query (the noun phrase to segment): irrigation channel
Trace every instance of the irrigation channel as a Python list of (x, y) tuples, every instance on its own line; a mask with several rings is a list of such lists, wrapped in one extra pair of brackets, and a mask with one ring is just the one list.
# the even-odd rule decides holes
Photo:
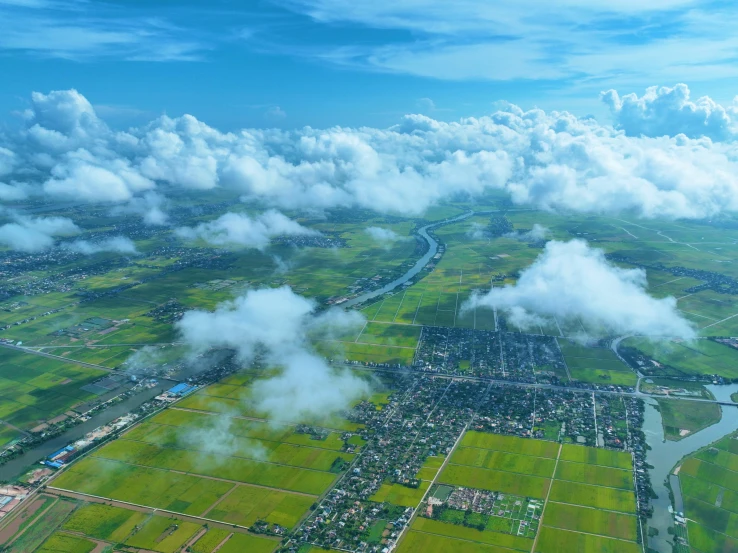
[[(653, 509), (653, 516), (648, 522), (649, 527), (658, 530), (658, 535), (647, 540), (650, 548), (661, 553), (673, 553), (672, 536), (667, 532), (674, 524), (674, 518), (670, 510), (672, 506), (665, 480), (671, 476), (670, 481), (675, 496), (676, 510), (683, 510), (678, 478), (670, 474), (682, 458), (714, 442), (738, 429), (738, 409), (730, 406), (720, 406), (722, 416), (719, 422), (678, 441), (665, 441), (661, 414), (657, 409), (655, 400), (647, 397), (643, 429), (647, 443), (651, 448), (647, 453), (646, 462), (655, 468), (649, 470), (653, 489), (658, 497), (652, 501)], [(731, 401), (730, 396), (738, 391), (738, 384), (730, 385), (707, 385), (706, 387), (718, 401)]]

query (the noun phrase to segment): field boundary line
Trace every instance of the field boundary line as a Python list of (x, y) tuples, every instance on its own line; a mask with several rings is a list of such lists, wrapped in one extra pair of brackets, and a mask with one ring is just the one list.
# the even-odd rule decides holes
[(46, 489), (55, 490), (60, 496), (75, 498), (74, 496), (81, 496), (94, 499), (100, 502), (112, 502), (118, 504), (125, 505), (139, 509), (144, 509), (149, 510), (151, 515), (156, 516), (157, 512), (173, 515), (182, 519), (195, 519), (218, 525), (222, 525), (232, 528), (239, 528), (243, 530), (249, 531), (249, 527), (234, 523), (220, 521), (199, 516), (186, 514), (164, 509), (157, 508), (150, 506), (91, 494), (49, 486)]
[(553, 503), (577, 507), (588, 508), (595, 510), (597, 510), (615, 513), (635, 516), (632, 511), (619, 511), (611, 509), (600, 507), (596, 507), (581, 505), (559, 501), (550, 501)]
[(556, 460), (556, 465), (554, 466), (553, 475), (550, 480), (548, 490), (546, 495), (541, 513), (541, 516), (539, 520), (538, 529), (531, 548), (531, 553), (535, 553), (535, 552), (539, 537), (542, 532), (542, 528), (544, 524), (544, 519), (550, 495), (552, 490), (560, 456), (563, 449), (563, 444), (559, 444), (559, 449)]
[[(512, 552), (512, 553), (521, 551), (496, 544), (491, 544), (491, 543), (473, 540), (456, 536), (450, 536), (422, 530), (412, 529), (412, 528), (408, 531), (412, 532), (445, 538), (450, 540), (454, 540), (494, 547), (503, 550)], [(525, 537), (512, 534), (502, 534), (505, 535), (509, 535), (517, 537)], [(434, 520), (433, 518), (428, 520)], [(455, 524), (449, 523), (455, 526)], [(464, 528), (466, 527), (462, 526), (460, 527)], [(493, 533), (499, 533), (498, 531)], [(532, 539), (531, 537), (526, 539)]]
[(738, 317), (738, 313), (735, 314), (728, 317), (706, 326), (702, 327), (700, 327), (700, 331), (710, 327), (717, 325), (733, 318)]
[(583, 535), (588, 535), (601, 538), (627, 542), (628, 543), (632, 543), (640, 545), (634, 540), (629, 540), (627, 539), (604, 535), (591, 532), (585, 532), (571, 529), (567, 528), (562, 528), (555, 526), (545, 526), (546, 528), (550, 528)]
[(241, 485), (236, 483), (234, 486), (219, 498), (204, 511), (200, 516), (204, 517), (212, 510), (218, 505), (226, 498), (231, 495), (234, 491), (236, 489)]
[[(327, 448), (318, 446), (298, 444), (292, 444), (294, 443), (262, 438), (255, 438), (244, 436), (238, 436), (244, 439), (279, 444), (283, 444), (301, 448), (318, 449), (324, 451), (339, 453), (345, 453), (351, 455), (357, 455), (344, 452), (341, 450)], [(127, 431), (118, 437), (129, 441), (133, 441), (156, 445), (151, 442), (147, 442), (140, 440), (131, 439), (125, 437), (128, 433)], [(172, 428), (176, 429), (186, 427), (184, 426), (180, 426), (155, 422), (153, 423), (163, 427)], [(185, 412), (191, 412), (185, 409), (176, 409)], [(213, 413), (213, 415), (218, 415), (217, 413)], [(189, 450), (192, 451), (199, 451), (197, 450)]]
[(578, 508), (594, 510), (599, 511), (603, 511), (622, 515), (631, 517), (638, 518), (637, 514), (630, 512), (614, 511), (597, 507), (588, 506), (582, 505), (577, 505), (560, 501), (550, 500), (549, 503), (570, 506), (578, 507)]
[[(128, 466), (137, 467), (190, 476), (211, 480), (235, 484), (243, 484), (259, 488), (277, 491), (315, 498), (320, 496), (320, 494), (311, 494), (283, 488), (272, 487), (253, 483), (227, 479), (220, 477), (215, 477), (187, 471), (152, 466), (126, 462), (121, 460), (95, 456), (92, 458), (124, 464)], [(324, 474), (332, 475), (332, 473), (321, 471), (312, 471)], [(289, 468), (300, 468), (298, 467), (292, 467), (286, 466)], [(311, 469), (303, 469), (306, 470), (313, 470)]]
[(408, 289), (406, 288), (404, 292), (401, 300), (398, 305), (398, 307), (393, 318), (391, 322), (394, 323), (396, 319), (405, 300), (407, 293)]
[[(557, 457), (546, 457), (538, 455), (522, 453), (518, 453), (505, 450), (466, 445), (462, 445), (461, 448), (466, 449), (475, 449), (485, 451), (493, 452), (497, 452), (509, 455), (515, 455), (525, 457), (529, 457), (537, 459), (542, 459), (546, 460), (555, 461)], [(467, 466), (476, 466), (474, 465), (464, 465)], [(459, 463), (450, 463), (453, 464), (461, 464)], [(551, 443), (557, 443), (552, 441), (551, 441)], [(481, 468), (487, 468), (485, 467), (478, 467)], [(497, 435), (505, 436), (501, 434)], [(537, 440), (540, 441), (545, 441), (543, 440)]]
[[(238, 459), (279, 466), (297, 468), (330, 474), (334, 474), (329, 471), (294, 465), (290, 465), (283, 463), (254, 459), (250, 457), (245, 457), (237, 455), (224, 455), (227, 457)], [(168, 446), (139, 440), (120, 437), (121, 440), (131, 442), (139, 443), (159, 448), (164, 450), (168, 449), (180, 451), (185, 451), (199, 453), (207, 453), (201, 450), (187, 448), (179, 446)], [(346, 452), (340, 451), (323, 449), (320, 451), (332, 451), (337, 455)], [(298, 445), (288, 443), (287, 445), (294, 445), (294, 447), (303, 447), (311, 449), (315, 449), (308, 446), (296, 446)], [(111, 460), (118, 460), (115, 459), (96, 456), (96, 458), (103, 458)], [(287, 443), (285, 442), (271, 442), (274, 443)]]
[[(367, 326), (369, 321), (367, 320), (362, 328), (362, 329), (354, 341), (354, 343), (357, 343), (359, 338), (363, 333)], [(328, 341), (333, 341), (331, 340), (325, 340)]]
[(422, 304), (422, 301), (425, 291), (424, 289), (421, 293), (418, 304), (416, 308), (415, 314), (413, 320), (411, 324), (414, 325), (416, 324), (416, 321), (419, 310)]
[(11, 540), (4, 545), (5, 547), (9, 547), (19, 539), (27, 530), (35, 525), (35, 523), (39, 521), (42, 515), (44, 515), (50, 510), (59, 502), (59, 498), (57, 496), (53, 502), (41, 512), (34, 516), (28, 525), (19, 532), (14, 535)]

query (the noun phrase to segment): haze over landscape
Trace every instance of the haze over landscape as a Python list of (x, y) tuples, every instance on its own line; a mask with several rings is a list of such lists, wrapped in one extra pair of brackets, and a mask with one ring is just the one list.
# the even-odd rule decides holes
[(738, 551), (738, 109), (734, 36), (738, 7), (722, 1), (666, 0), (651, 2), (460, 0), (450, 6), (428, 0), (267, 0), (242, 6), (230, 0), (92, 4), (84, 0), (0, 0), (0, 340), (0, 549), (13, 552), (298, 553), (326, 550), (360, 553), (705, 553)]

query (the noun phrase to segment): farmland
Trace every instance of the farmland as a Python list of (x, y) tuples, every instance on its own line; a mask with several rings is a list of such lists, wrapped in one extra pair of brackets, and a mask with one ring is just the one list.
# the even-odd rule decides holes
[(39, 517), (18, 540), (12, 542), (12, 550), (21, 553), (39, 552), (46, 553), (89, 553), (94, 550), (124, 550), (135, 549), (161, 553), (176, 553), (187, 549), (197, 553), (211, 553), (220, 546), (230, 551), (253, 551), (259, 553), (272, 553), (277, 547), (279, 542), (269, 538), (246, 534), (243, 529), (236, 530), (226, 525), (215, 524), (211, 527), (205, 527), (200, 520), (188, 520), (143, 509), (122, 508), (100, 503), (88, 503), (70, 500), (58, 500), (61, 509), (50, 511), (50, 517)]
[(678, 475), (684, 500), (684, 514), (687, 520), (685, 535), (691, 551), (702, 553), (710, 553), (714, 551), (729, 551), (738, 550), (738, 472), (733, 471), (738, 467), (738, 447), (735, 435), (729, 435), (687, 458), (675, 471)]
[(630, 454), (617, 451), (470, 431), (466, 433), (430, 493), (432, 499), (421, 505), (420, 512), (400, 546), (400, 553), (420, 551), (457, 551), (461, 553), (527, 551), (550, 553), (581, 551), (585, 553), (622, 552), (635, 553), (641, 551)]
[[(75, 406), (96, 397), (94, 393), (81, 389), (104, 375), (105, 371), (3, 348), (0, 351), (0, 419), (13, 426), (28, 430), (45, 421), (51, 419)], [(0, 441), (10, 441), (14, 435), (11, 427), (5, 426)]]

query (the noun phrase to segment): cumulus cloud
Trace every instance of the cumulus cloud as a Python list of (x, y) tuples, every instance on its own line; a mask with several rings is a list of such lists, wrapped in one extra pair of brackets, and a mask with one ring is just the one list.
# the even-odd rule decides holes
[(635, 92), (621, 97), (616, 90), (608, 90), (601, 95), (602, 99), (612, 112), (617, 128), (624, 130), (628, 136), (671, 136), (682, 134), (693, 138), (705, 136), (717, 141), (734, 140), (738, 137), (738, 105), (724, 107), (705, 95), (692, 102), (687, 84), (678, 84), (673, 87), (649, 87), (641, 98)]
[(516, 231), (505, 235), (507, 237), (526, 242), (540, 242), (546, 240), (550, 234), (550, 232), (548, 228), (542, 225), (535, 223), (531, 229), (525, 232)]
[(86, 255), (90, 255), (103, 252), (109, 252), (134, 255), (139, 253), (134, 242), (127, 237), (119, 236), (97, 241), (77, 240), (71, 242), (65, 243), (62, 247), (68, 250)]
[(0, 244), (14, 250), (32, 253), (49, 249), (55, 246), (55, 238), (61, 236), (70, 236), (82, 232), (71, 219), (62, 217), (31, 217), (10, 213), (13, 221), (0, 226)]
[(522, 272), (516, 284), (492, 289), (486, 294), (472, 297), (467, 306), (495, 308), (506, 313), (512, 323), (524, 329), (551, 322), (582, 324), (595, 332), (601, 330), (610, 334), (637, 334), (649, 336), (664, 336), (691, 339), (696, 335), (692, 325), (679, 314), (674, 297), (655, 299), (646, 292), (647, 281), (645, 271), (638, 269), (622, 269), (607, 261), (602, 250), (590, 248), (585, 241), (573, 240), (568, 242), (549, 241), (544, 251), (534, 263)]
[(323, 209), (339, 207), (357, 207), (416, 216), (443, 199), (477, 197), (494, 190), (507, 193), (514, 203), (545, 209), (592, 213), (628, 213), (640, 217), (701, 218), (738, 209), (738, 162), (733, 141), (735, 116), (733, 108), (723, 108), (708, 99), (689, 100), (684, 87), (651, 91), (641, 98), (606, 92), (603, 98), (614, 108), (621, 130), (564, 112), (525, 111), (511, 104), (488, 116), (444, 123), (423, 115), (407, 115), (389, 129), (335, 127), (327, 129), (305, 128), (293, 131), (248, 129), (223, 133), (188, 115), (176, 118), (161, 116), (146, 125), (123, 132), (110, 129), (81, 94), (72, 90), (33, 95), (23, 130), (0, 141), (0, 168), (5, 183), (28, 185), (30, 193), (84, 201), (129, 204), (161, 188), (204, 190), (226, 188), (274, 209)]
[(252, 290), (232, 301), (220, 304), (214, 312), (188, 311), (176, 325), (183, 339), (195, 351), (200, 352), (212, 347), (235, 349), (241, 361), (246, 365), (261, 356), (266, 363), (282, 368), (278, 374), (258, 381), (254, 384), (252, 398), (257, 409), (277, 420), (303, 421), (326, 416), (349, 407), (353, 401), (368, 393), (367, 383), (348, 371), (333, 369), (310, 348), (310, 340), (320, 336), (326, 336), (353, 328), (360, 328), (365, 323), (362, 314), (335, 309), (315, 315), (317, 304), (313, 301), (297, 295), (288, 287)]
[(144, 223), (151, 226), (159, 226), (166, 225), (169, 220), (169, 216), (165, 210), (168, 203), (167, 198), (156, 192), (147, 192), (142, 196), (133, 198), (126, 204), (114, 207), (110, 212), (114, 215), (123, 215), (132, 214), (141, 216)]
[(365, 232), (375, 241), (387, 247), (393, 243), (402, 240), (406, 240), (410, 237), (401, 236), (392, 230), (380, 227), (373, 226), (365, 229)]
[(177, 235), (186, 240), (202, 239), (210, 244), (220, 246), (240, 246), (262, 250), (267, 247), (272, 238), (279, 236), (316, 236), (318, 232), (303, 226), (275, 210), (270, 210), (254, 218), (247, 215), (229, 212), (213, 221), (199, 224), (195, 227), (181, 227), (176, 230)]

